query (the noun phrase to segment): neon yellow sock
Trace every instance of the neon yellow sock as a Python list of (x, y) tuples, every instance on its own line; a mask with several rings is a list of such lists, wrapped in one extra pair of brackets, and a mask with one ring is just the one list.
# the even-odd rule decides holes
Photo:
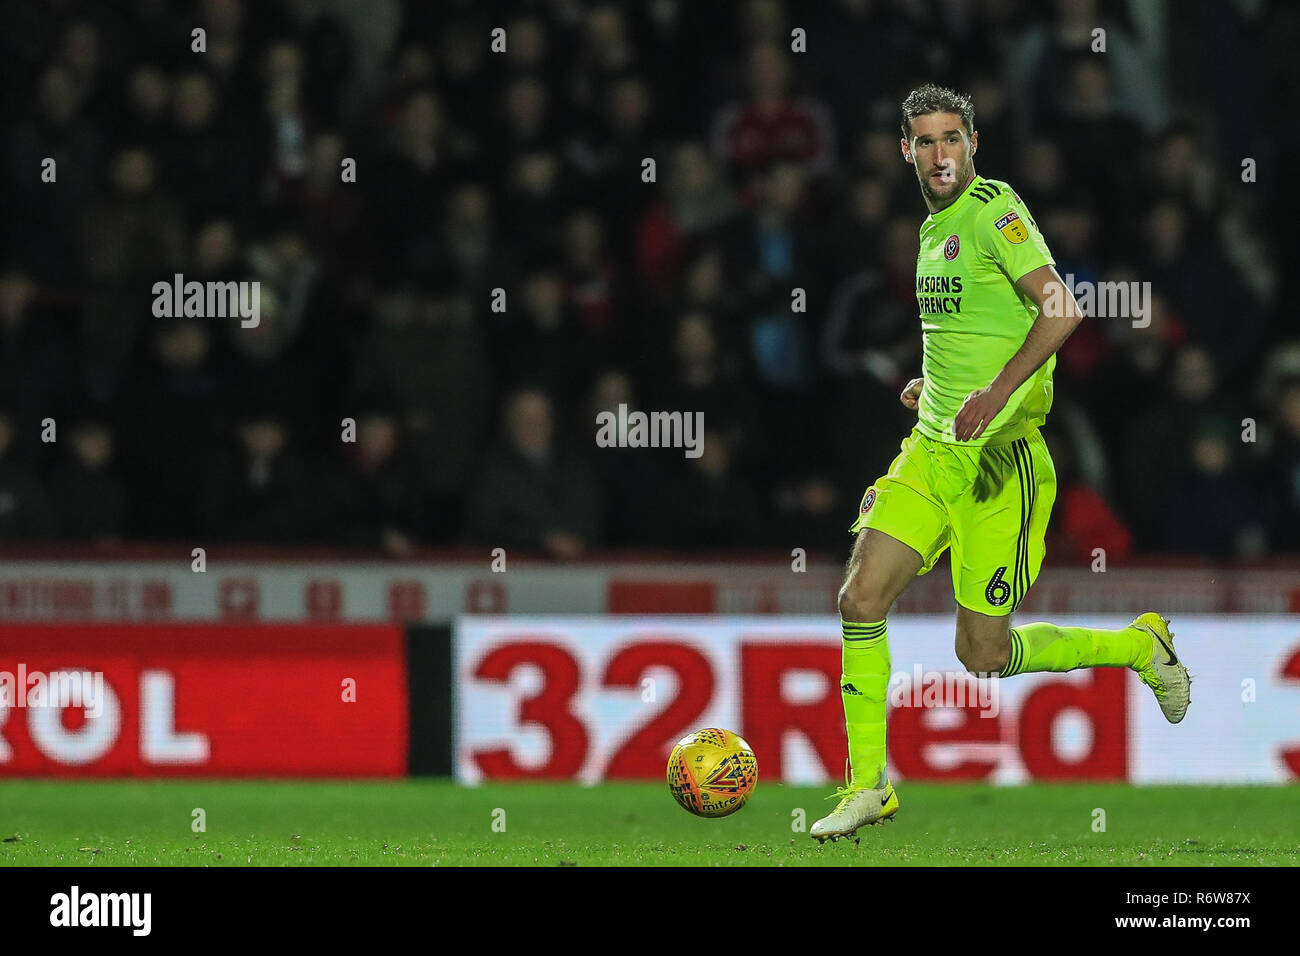
[(1151, 651), (1151, 637), (1131, 627), (1116, 630), (1082, 627), (1062, 627), (1042, 621), (1011, 628), (1011, 650), (1009, 659), (999, 676), (1006, 677), (1029, 672), (1063, 672), (1085, 667), (1129, 667), (1137, 669), (1149, 662)]
[(853, 785), (876, 787), (883, 777), (886, 760), (886, 728), (887, 692), (890, 670), (890, 658), (885, 620), (870, 624), (842, 622), (842, 660), (841, 691), (845, 717)]

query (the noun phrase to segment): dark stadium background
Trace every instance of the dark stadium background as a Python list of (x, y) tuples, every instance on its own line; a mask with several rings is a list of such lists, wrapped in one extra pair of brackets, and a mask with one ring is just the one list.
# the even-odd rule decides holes
[[(153, 542), (355, 548), (405, 558), (429, 548), (500, 547), (570, 559), (615, 548), (677, 553), (803, 548), (839, 561), (861, 492), (887, 465), (911, 418), (895, 396), (920, 365), (912, 270), (923, 202), (898, 152), (897, 103), (911, 87), (931, 79), (974, 94), (981, 175), (1010, 181), (1035, 213), (1064, 276), (1151, 282), (1155, 305), (1148, 329), (1117, 318), (1087, 320), (1060, 353), (1049, 433), (1061, 480), (1048, 563), (1172, 555), (1256, 559), (1300, 550), (1300, 336), (1279, 292), (1290, 251), (1271, 232), (1272, 178), (1285, 157), (1261, 89), (1294, 100), (1297, 12), (1284, 3), (918, 2), (577, 2), (210, 0), (204, 2), (8, 0), (4, 29), (3, 253), (0, 257), (0, 540), (12, 556), (52, 542), (103, 547)], [(594, 413), (618, 405), (705, 413), (705, 455), (595, 448)], [(267, 306), (255, 332), (231, 320), (154, 319), (151, 286), (180, 272), (189, 280), (260, 280)], [(343, 416), (360, 422), (357, 444), (339, 441)], [(1088, 51), (1093, 25), (1107, 30), (1106, 53)], [(43, 158), (57, 160), (57, 185), (39, 181)], [(807, 290), (807, 313), (790, 312), (791, 288)], [(789, 52), (792, 28), (805, 29), (808, 53)], [(506, 29), (508, 53), (489, 52), (494, 27)], [(189, 51), (193, 27), (207, 30), (207, 53)], [(341, 158), (356, 159), (356, 183), (340, 182)], [(641, 182), (642, 158), (657, 160), (658, 182)], [(493, 288), (509, 295), (505, 314), (489, 310)], [(58, 442), (40, 441), (44, 418), (56, 419)], [(1257, 422), (1257, 441), (1242, 441), (1243, 418)], [(1241, 181), (1248, 156), (1261, 181)]]

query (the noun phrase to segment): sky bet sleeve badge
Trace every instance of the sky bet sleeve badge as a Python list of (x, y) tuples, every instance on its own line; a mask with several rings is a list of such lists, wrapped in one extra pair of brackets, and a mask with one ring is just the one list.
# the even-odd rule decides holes
[(1017, 213), (1013, 211), (1009, 211), (995, 223), (996, 227), (1011, 244), (1021, 244), (1028, 238), (1028, 234)]

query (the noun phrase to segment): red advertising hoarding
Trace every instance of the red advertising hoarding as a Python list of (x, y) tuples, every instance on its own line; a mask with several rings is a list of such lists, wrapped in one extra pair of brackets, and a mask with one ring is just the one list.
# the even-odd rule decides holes
[[(0, 776), (403, 776), (407, 770), (409, 711), (404, 635), (397, 626), (179, 624), (159, 625), (7, 625), (0, 629)], [(60, 674), (87, 675), (77, 700), (37, 691)]]
[[(824, 785), (841, 779), (847, 750), (840, 684), (841, 648), (838, 618), (661, 616), (463, 617), (457, 621), (455, 644), (455, 762), (457, 778), (475, 784), (491, 780), (558, 779), (592, 783), (608, 779), (663, 779), (668, 752), (680, 737), (701, 727), (724, 727), (743, 735), (757, 753), (762, 780)], [(1180, 725), (1167, 724), (1150, 689), (1126, 668), (1079, 669), (1068, 673), (1027, 673), (1000, 681), (967, 676), (954, 654), (952, 617), (901, 615), (890, 617), (891, 673), (888, 686), (888, 763), (893, 778), (1011, 783), (1064, 780), (1108, 780), (1144, 783), (1277, 783), (1294, 781), (1300, 770), (1300, 618), (1181, 615), (1176, 621), (1179, 653), (1195, 673), (1192, 707)], [(1065, 618), (1058, 623), (1123, 627), (1127, 618)]]

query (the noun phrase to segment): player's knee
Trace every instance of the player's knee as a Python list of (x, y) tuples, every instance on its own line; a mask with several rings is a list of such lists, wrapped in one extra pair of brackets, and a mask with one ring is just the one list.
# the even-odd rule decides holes
[(883, 588), (868, 575), (856, 573), (840, 589), (838, 602), (841, 619), (845, 621), (863, 623), (873, 623), (885, 619), (891, 602)]
[(963, 654), (959, 653), (959, 659), (968, 672), (975, 675), (986, 675), (999, 673), (1006, 665), (1009, 655), (1007, 651), (971, 650)]
[(970, 674), (983, 675), (998, 673), (1006, 666), (1010, 655), (1010, 647), (977, 640), (959, 630), (955, 649), (959, 660)]

